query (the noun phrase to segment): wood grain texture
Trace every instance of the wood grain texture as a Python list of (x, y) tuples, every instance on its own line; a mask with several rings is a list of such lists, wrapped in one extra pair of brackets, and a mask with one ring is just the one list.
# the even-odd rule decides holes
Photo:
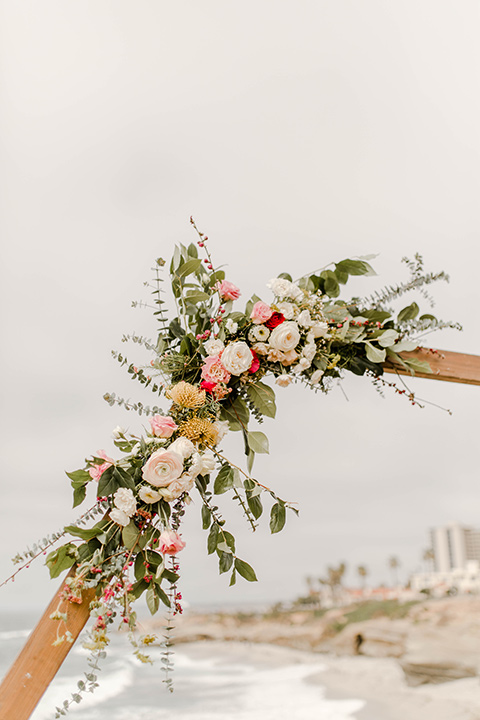
[[(410, 352), (400, 353), (401, 357), (418, 359), (428, 362), (432, 370), (432, 373), (427, 373), (415, 372), (415, 377), (419, 377), (458, 383), (476, 385), (480, 385), (480, 356), (453, 352), (442, 350), (436, 350), (424, 348), (418, 348), (414, 351)], [(385, 373), (397, 373), (403, 375), (410, 375), (409, 371), (399, 365), (393, 365), (390, 361), (383, 364)]]
[[(81, 604), (62, 601), (59, 610), (67, 615), (66, 625), (62, 622), (51, 620), (49, 616), (59, 605), (59, 592), (64, 586), (64, 580), (36, 627), (32, 632), (22, 650), (0, 686), (0, 720), (27, 720), (30, 716), (72, 647), (74, 643), (64, 642), (56, 647), (51, 644), (57, 639), (57, 629), (62, 634), (68, 629), (75, 641), (88, 620), (90, 602), (95, 598), (95, 589), (90, 589), (83, 592), (83, 600)], [(66, 577), (74, 572), (73, 568)]]

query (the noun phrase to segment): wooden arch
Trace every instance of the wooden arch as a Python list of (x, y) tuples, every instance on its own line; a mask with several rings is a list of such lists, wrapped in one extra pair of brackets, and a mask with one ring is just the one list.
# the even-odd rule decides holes
[[(0, 686), (0, 720), (28, 720), (48, 686), (55, 676), (72, 646), (67, 641), (57, 646), (51, 646), (56, 638), (57, 624), (49, 619), (50, 614), (58, 607), (58, 592), (56, 592), (51, 602)], [(474, 385), (480, 385), (480, 356), (440, 350), (431, 350), (420, 348), (415, 351), (401, 354), (403, 356), (427, 361), (432, 369), (432, 373), (416, 373), (417, 377)], [(89, 606), (95, 595), (95, 589), (83, 592), (83, 600), (81, 605), (63, 601), (60, 611), (67, 613), (67, 626), (74, 640), (78, 638), (89, 617)], [(403, 367), (385, 363), (384, 372), (410, 375), (409, 371)], [(59, 590), (63, 588), (64, 580)]]

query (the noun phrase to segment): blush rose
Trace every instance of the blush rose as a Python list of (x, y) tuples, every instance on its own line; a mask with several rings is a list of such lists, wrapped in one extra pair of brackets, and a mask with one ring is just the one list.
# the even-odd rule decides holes
[(250, 317), (255, 324), (262, 324), (266, 322), (272, 316), (273, 312), (272, 308), (267, 304), (261, 301), (259, 301), (254, 304)]
[(164, 530), (158, 538), (158, 550), (163, 554), (174, 555), (185, 547), (186, 543), (182, 540), (180, 535), (176, 531), (170, 530)]
[(142, 475), (144, 480), (156, 487), (167, 487), (170, 483), (179, 478), (183, 471), (183, 459), (181, 455), (171, 450), (156, 450), (150, 457), (142, 469)]
[(163, 416), (158, 414), (149, 419), (152, 428), (152, 432), (156, 437), (165, 438), (170, 438), (174, 432), (179, 428), (174, 421), (170, 416)]

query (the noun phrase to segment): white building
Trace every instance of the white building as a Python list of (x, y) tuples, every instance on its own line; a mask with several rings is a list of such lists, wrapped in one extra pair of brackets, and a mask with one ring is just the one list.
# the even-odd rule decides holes
[(412, 589), (419, 591), (423, 589), (427, 589), (441, 594), (450, 590), (455, 590), (459, 592), (480, 592), (480, 530), (454, 523), (450, 523), (446, 526), (432, 529), (430, 533), (431, 545), (433, 553), (433, 571), (414, 574), (411, 579)]

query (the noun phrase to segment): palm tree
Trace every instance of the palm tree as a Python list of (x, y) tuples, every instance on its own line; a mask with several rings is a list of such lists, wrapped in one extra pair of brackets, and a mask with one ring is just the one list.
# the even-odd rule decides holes
[(338, 591), (342, 584), (343, 577), (346, 571), (346, 565), (343, 561), (337, 566), (339, 567), (329, 566), (327, 568), (327, 576), (324, 578), (320, 578), (318, 579), (321, 584), (326, 585), (330, 588), (332, 595), (332, 599), (336, 599)]
[(357, 568), (357, 572), (361, 580), (362, 585), (362, 589), (365, 590), (366, 582), (366, 578), (368, 574), (368, 569), (366, 566), (360, 565)]
[(394, 582), (394, 586), (398, 586), (398, 568), (399, 568), (401, 564), (398, 558), (394, 556), (391, 556), (388, 561), (388, 565), (392, 572)]

